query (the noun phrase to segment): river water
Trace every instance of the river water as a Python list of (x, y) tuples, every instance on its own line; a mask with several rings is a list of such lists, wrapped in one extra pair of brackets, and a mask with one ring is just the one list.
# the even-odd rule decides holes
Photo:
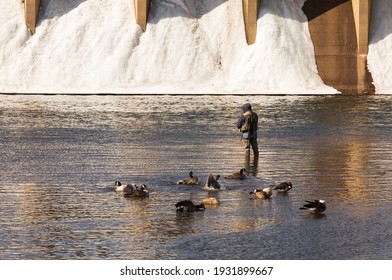
[[(392, 193), (391, 189), (392, 173), (392, 96), (289, 96), (171, 95), (88, 96), (68, 95), (0, 95), (0, 259), (283, 259), (392, 259)], [(246, 160), (235, 124), (244, 102), (251, 102), (260, 119), (259, 141), (260, 158)], [(219, 198), (221, 206), (189, 214), (177, 214), (174, 205), (178, 200), (189, 199), (198, 202), (209, 196)], [(115, 180), (148, 185), (151, 197), (139, 200), (124, 197), (112, 190)], [(246, 167), (248, 178), (241, 181), (221, 179), (222, 191), (208, 191), (202, 187), (208, 173), (224, 175)], [(289, 180), (293, 183), (293, 189), (286, 195), (273, 194), (270, 200), (257, 199), (248, 194), (251, 190)], [(325, 199), (327, 206), (326, 214), (315, 216), (299, 210), (307, 199)], [(190, 170), (202, 181), (198, 186), (177, 185), (177, 181), (188, 176)]]

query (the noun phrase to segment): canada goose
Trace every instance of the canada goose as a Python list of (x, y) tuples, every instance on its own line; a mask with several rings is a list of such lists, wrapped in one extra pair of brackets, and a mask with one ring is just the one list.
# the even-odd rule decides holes
[(114, 189), (118, 192), (122, 192), (127, 193), (133, 191), (136, 186), (137, 185), (131, 184), (125, 184), (123, 185), (120, 181), (116, 181), (114, 185), (115, 185), (116, 188)]
[(257, 189), (255, 189), (249, 193), (251, 194), (255, 194), (257, 196), (255, 197), (262, 198), (270, 198), (272, 196), (272, 192), (271, 188), (267, 187), (269, 188)]
[(245, 179), (246, 177), (245, 173), (243, 172), (247, 170), (245, 168), (241, 168), (239, 172), (236, 172), (225, 176), (224, 178), (227, 179)]
[(302, 210), (306, 210), (310, 212), (311, 213), (320, 214), (326, 210), (326, 205), (324, 200), (319, 200), (307, 201), (306, 199), (307, 204), (303, 205), (304, 206), (299, 209)]
[(191, 170), (189, 173), (189, 178), (179, 181), (178, 184), (191, 185), (198, 184), (198, 178), (194, 176), (193, 177), (193, 173)]
[(201, 211), (205, 210), (205, 207), (203, 203), (196, 205), (190, 200), (183, 200), (178, 202), (177, 202), (175, 206), (176, 206), (176, 211), (179, 212), (188, 212)]
[(219, 177), (220, 179), (220, 175), (218, 175), (215, 177), (210, 173), (207, 177), (207, 178), (205, 186), (206, 188), (210, 188), (217, 189), (217, 190), (221, 189), (221, 185), (218, 182)]
[(292, 190), (292, 183), (290, 182), (283, 182), (279, 184), (272, 189), (275, 190), (279, 192), (288, 192), (291, 188)]
[(209, 197), (202, 200), (202, 202), (203, 205), (219, 205), (220, 203), (221, 202), (217, 199), (212, 197)]
[(138, 188), (137, 188), (124, 194), (124, 196), (129, 197), (137, 197), (141, 198), (148, 197), (149, 195), (148, 187), (144, 184), (142, 184), (139, 190)]

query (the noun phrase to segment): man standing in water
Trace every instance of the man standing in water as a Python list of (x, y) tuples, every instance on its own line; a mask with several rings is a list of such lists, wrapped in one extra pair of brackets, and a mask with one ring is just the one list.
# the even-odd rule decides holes
[(244, 145), (245, 151), (245, 156), (250, 157), (250, 146), (252, 147), (255, 158), (259, 157), (258, 145), (257, 141), (258, 119), (258, 115), (252, 111), (251, 104), (247, 103), (242, 106), (243, 114), (239, 118), (237, 122), (237, 127), (242, 134), (242, 141)]

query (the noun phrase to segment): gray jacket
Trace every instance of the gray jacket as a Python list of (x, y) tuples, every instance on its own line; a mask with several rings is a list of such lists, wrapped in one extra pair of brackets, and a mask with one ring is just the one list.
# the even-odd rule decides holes
[(240, 115), (238, 120), (237, 123), (237, 128), (240, 129), (242, 127), (246, 120), (246, 113), (249, 111), (251, 114), (251, 122), (249, 131), (242, 131), (244, 132), (248, 132), (249, 134), (249, 139), (255, 139), (257, 138), (258, 122), (258, 115), (254, 112), (252, 111), (250, 102), (243, 105), (243, 114)]

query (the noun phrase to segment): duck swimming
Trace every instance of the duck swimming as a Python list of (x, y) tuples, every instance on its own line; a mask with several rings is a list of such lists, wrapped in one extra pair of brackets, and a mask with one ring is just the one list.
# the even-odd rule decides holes
[(241, 168), (239, 172), (236, 172), (225, 176), (224, 178), (227, 179), (245, 179), (246, 177), (245, 173), (243, 172), (247, 170), (245, 168)]
[(144, 184), (142, 184), (140, 188), (140, 189), (136, 187), (136, 188), (131, 191), (124, 193), (124, 196), (129, 197), (135, 197), (144, 198), (149, 196), (149, 194), (148, 187)]
[(292, 189), (292, 183), (290, 182), (283, 182), (279, 184), (272, 189), (275, 190), (279, 192), (287, 192)]
[(310, 213), (319, 214), (320, 214), (326, 210), (326, 207), (325, 200), (315, 200), (311, 201), (305, 201), (308, 203), (304, 205), (299, 209), (301, 210), (306, 210), (310, 212)]
[(203, 205), (219, 205), (220, 203), (221, 202), (217, 199), (212, 197), (209, 197), (202, 200), (202, 202)]
[(255, 189), (248, 194), (254, 194), (257, 196), (255, 197), (262, 198), (270, 198), (272, 196), (272, 192), (271, 188), (267, 187), (269, 188), (257, 189)]
[(178, 202), (177, 202), (175, 206), (176, 206), (176, 211), (179, 212), (188, 212), (201, 211), (205, 210), (205, 207), (203, 203), (196, 205), (190, 200), (183, 200)]
[(205, 184), (205, 188), (212, 188), (217, 190), (221, 189), (221, 186), (218, 181), (220, 177), (220, 175), (214, 176), (210, 173), (207, 177), (206, 183)]
[(194, 176), (193, 177), (193, 173), (191, 170), (189, 173), (189, 178), (179, 181), (178, 184), (191, 185), (198, 184), (198, 178)]
[(116, 186), (115, 191), (120, 192), (128, 193), (134, 190), (136, 186), (135, 184), (125, 184), (123, 185), (120, 181), (116, 181), (114, 185)]

